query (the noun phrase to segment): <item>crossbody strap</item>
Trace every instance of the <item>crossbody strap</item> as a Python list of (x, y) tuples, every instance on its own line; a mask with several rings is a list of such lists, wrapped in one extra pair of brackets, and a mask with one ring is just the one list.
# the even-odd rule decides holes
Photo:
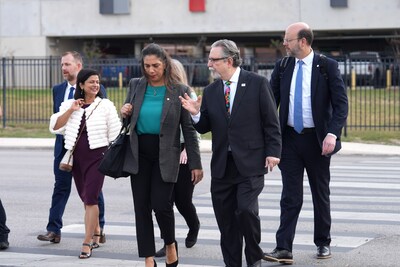
[(88, 120), (93, 113), (96, 108), (98, 107), (102, 100), (99, 101), (99, 102), (87, 117), (87, 118), (84, 123), (80, 130), (80, 131), (77, 138), (71, 151), (71, 155), (72, 155), (76, 147), (76, 145), (78, 141), (81, 136), (84, 129), (86, 125), (87, 120)]

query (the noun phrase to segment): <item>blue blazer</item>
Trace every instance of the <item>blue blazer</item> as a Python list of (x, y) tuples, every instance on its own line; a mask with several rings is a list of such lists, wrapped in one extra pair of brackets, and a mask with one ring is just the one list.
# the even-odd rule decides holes
[[(65, 92), (67, 88), (69, 82), (65, 81), (61, 83), (56, 85), (52, 88), (53, 98), (53, 113), (57, 113), (58, 112), (62, 102), (64, 101)], [(64, 155), (66, 150), (64, 148), (64, 139), (62, 135), (56, 135), (54, 150), (54, 153), (55, 161), (59, 163)], [(106, 97), (107, 96), (106, 91), (103, 85), (101, 85), (100, 89), (104, 97)], [(58, 165), (56, 162), (57, 167), (58, 169)]]
[[(315, 54), (313, 61), (311, 80), (311, 103), (312, 113), (318, 140), (322, 150), (322, 143), (328, 132), (337, 135), (336, 145), (332, 155), (341, 149), (341, 132), (346, 122), (348, 111), (348, 101), (345, 86), (340, 74), (337, 61), (327, 57), (325, 69), (326, 67), (327, 80), (321, 72), (319, 64), (320, 59), (320, 55)], [(283, 73), (282, 78), (280, 78), (280, 59), (275, 65), (270, 82), (275, 97), (276, 103), (279, 108), (279, 114), (282, 136), (284, 133), (287, 125), (289, 110), (289, 98), (291, 82), (295, 66), (295, 62), (294, 58), (290, 58), (286, 68)]]

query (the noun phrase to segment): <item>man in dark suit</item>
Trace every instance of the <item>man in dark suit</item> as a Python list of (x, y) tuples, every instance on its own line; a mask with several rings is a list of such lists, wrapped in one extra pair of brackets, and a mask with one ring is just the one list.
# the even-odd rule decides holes
[(186, 95), (181, 100), (183, 106), (191, 113), (195, 128), (201, 134), (211, 131), (212, 135), (211, 186), (211, 192), (214, 211), (221, 235), (220, 243), (225, 265), (231, 267), (242, 266), (242, 254), (243, 238), (245, 242), (245, 258), (248, 266), (260, 266), (263, 253), (259, 245), (261, 238), (258, 198), (264, 186), (264, 175), (279, 163), (281, 148), (281, 137), (276, 107), (271, 89), (266, 78), (240, 68), (241, 60), (239, 51), (235, 43), (229, 40), (220, 40), (212, 44), (208, 62), (209, 68), (221, 77), (204, 89), (203, 97), (199, 96), (197, 101), (191, 99)]
[[(72, 179), (72, 173), (59, 170), (59, 164), (67, 150), (64, 147), (64, 139), (62, 135), (56, 135), (54, 150), (54, 160), (53, 169), (55, 177), (54, 187), (52, 197), (52, 201), (49, 213), (49, 218), (47, 226), (47, 233), (38, 235), (37, 238), (42, 241), (49, 241), (53, 243), (59, 243), (61, 239), (62, 217), (71, 191)], [(53, 87), (53, 112), (57, 113), (62, 102), (73, 97), (75, 92), (77, 75), (83, 66), (83, 61), (81, 56), (78, 52), (72, 51), (68, 51), (63, 54), (61, 60), (61, 65), (63, 76), (65, 81)], [(103, 229), (104, 225), (104, 201), (102, 191), (99, 197), (99, 216), (100, 228)], [(105, 243), (105, 236), (101, 231), (99, 243)], [(101, 86), (102, 93), (105, 97), (106, 95), (105, 87)]]
[(286, 29), (284, 43), (287, 52), (290, 57), (284, 70), (279, 60), (276, 64), (270, 80), (278, 108), (282, 135), (282, 156), (279, 166), (282, 176), (283, 187), (280, 206), (281, 206), (280, 226), (276, 234), (277, 246), (271, 253), (264, 253), (264, 260), (289, 264), (293, 263), (292, 249), (296, 226), (303, 201), (303, 186), (304, 168), (307, 172), (312, 195), (314, 210), (314, 242), (317, 247), (317, 258), (322, 259), (331, 257), (330, 244), (331, 240), (330, 233), (331, 224), (330, 205), (330, 156), (338, 151), (341, 147), (340, 136), (348, 114), (348, 103), (345, 87), (338, 69), (338, 64), (335, 60), (325, 57), (321, 59), (320, 55), (314, 53), (312, 48), (313, 34), (309, 26), (301, 21), (291, 25)]

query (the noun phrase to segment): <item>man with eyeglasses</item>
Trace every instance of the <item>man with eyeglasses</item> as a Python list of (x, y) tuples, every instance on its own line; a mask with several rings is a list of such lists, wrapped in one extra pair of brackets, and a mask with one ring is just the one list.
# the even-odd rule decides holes
[(235, 43), (229, 40), (219, 40), (212, 44), (207, 67), (221, 77), (204, 89), (203, 97), (199, 96), (197, 102), (186, 95), (181, 99), (183, 107), (191, 113), (195, 129), (202, 134), (211, 131), (212, 135), (213, 151), (211, 162), (211, 192), (214, 211), (221, 236), (220, 243), (225, 265), (231, 267), (242, 266), (242, 248), (244, 239), (247, 266), (261, 266), (263, 252), (259, 245), (261, 238), (258, 198), (264, 187), (264, 174), (273, 169), (279, 162), (281, 147), (281, 139), (276, 107), (270, 86), (266, 78), (240, 68), (241, 61), (240, 52)]
[[(330, 191), (329, 187), (330, 177), (330, 164), (331, 156), (341, 149), (340, 136), (348, 114), (348, 104), (345, 87), (338, 68), (338, 64), (335, 60), (325, 57), (323, 65), (320, 60), (320, 55), (316, 54), (311, 47), (313, 39), (313, 32), (306, 23), (298, 22), (287, 27), (285, 34), (284, 43), (289, 59), (283, 74), (281, 68), (281, 61), (277, 62), (273, 71), (270, 82), (279, 110), (279, 114), (282, 137), (282, 156), (279, 166), (281, 171), (283, 187), (280, 204), (281, 208), (280, 225), (276, 235), (277, 246), (272, 252), (264, 254), (264, 260), (286, 264), (293, 264), (292, 250), (297, 221), (302, 207), (303, 199), (303, 189), (304, 169), (306, 170), (311, 191), (314, 210), (314, 242), (317, 247), (317, 259), (325, 259), (331, 257), (330, 245), (331, 241), (330, 231), (331, 225), (330, 202)], [(322, 72), (321, 68), (325, 68)]]

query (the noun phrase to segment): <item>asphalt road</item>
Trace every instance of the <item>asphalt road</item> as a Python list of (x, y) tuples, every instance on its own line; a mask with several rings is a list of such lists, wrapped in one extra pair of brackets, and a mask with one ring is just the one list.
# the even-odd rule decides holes
[[(102, 247), (94, 251), (93, 258), (79, 261), (78, 256), (83, 236), (83, 208), (74, 186), (64, 216), (64, 225), (61, 244), (54, 244), (38, 241), (35, 236), (45, 231), (54, 179), (52, 172), (52, 149), (15, 149), (1, 148), (0, 153), (0, 195), (8, 216), (7, 224), (11, 230), (9, 239), (11, 248), (0, 252), (0, 266), (143, 266), (143, 262), (137, 255), (133, 206), (129, 180), (123, 179), (115, 180), (107, 177), (103, 188), (106, 202), (106, 231), (107, 241)], [(316, 249), (313, 243), (313, 220), (311, 198), (305, 176), (305, 192), (303, 209), (299, 219), (293, 253), (295, 262), (294, 266), (400, 266), (400, 254), (398, 250), (400, 242), (400, 156), (346, 155), (335, 155), (332, 161), (331, 200), (333, 224), (332, 229), (332, 246), (333, 258), (326, 260), (316, 260), (315, 255)], [(209, 169), (210, 153), (202, 153), (205, 177), (195, 190), (194, 201), (200, 217), (201, 227), (198, 243), (190, 250), (184, 247), (187, 228), (181, 216), (176, 212), (176, 233), (179, 246), (180, 266), (224, 266), (219, 246), (219, 235), (212, 209), (209, 191), (210, 186)], [(265, 188), (260, 197), (260, 214), (262, 222), (262, 246), (266, 252), (272, 250), (275, 245), (274, 235), (279, 223), (279, 201), (281, 188), (279, 168), (265, 176)], [(263, 262), (263, 266), (277, 266), (278, 264)], [(157, 247), (161, 247), (162, 243), (160, 239), (156, 239)], [(156, 259), (160, 266), (164, 259)]]

